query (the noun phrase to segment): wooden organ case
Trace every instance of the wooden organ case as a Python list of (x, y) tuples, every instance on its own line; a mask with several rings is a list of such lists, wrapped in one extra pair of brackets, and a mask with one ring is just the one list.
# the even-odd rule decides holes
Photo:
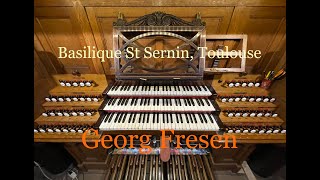
[[(37, 126), (35, 130), (35, 142), (66, 142), (65, 147), (77, 161), (81, 170), (100, 169), (107, 173), (104, 179), (214, 179), (214, 171), (221, 170), (231, 170), (236, 173), (241, 167), (242, 162), (246, 159), (254, 149), (256, 143), (285, 143), (285, 130), (279, 127), (283, 123), (280, 118), (275, 116), (276, 105), (271, 102), (265, 103), (261, 102), (251, 103), (245, 94), (260, 98), (265, 97), (270, 99), (267, 92), (260, 87), (246, 88), (250, 94), (235, 92), (244, 89), (225, 87), (235, 81), (228, 75), (222, 75), (222, 80), (215, 78), (211, 84), (202, 80), (205, 68), (205, 56), (197, 47), (206, 47), (206, 37), (205, 24), (198, 13), (195, 19), (189, 22), (172, 15), (161, 12), (155, 12), (129, 22), (125, 20), (124, 16), (120, 13), (117, 20), (113, 25), (113, 49), (121, 51), (121, 58), (114, 57), (115, 81), (104, 84), (106, 88), (97, 89), (93, 87), (82, 93), (93, 93), (91, 99), (95, 96), (99, 96), (99, 103), (69, 102), (47, 102), (43, 104), (49, 117), (40, 116), (35, 122)], [(90, 142), (102, 142), (99, 138), (109, 135), (114, 138), (120, 134), (130, 139), (129, 135), (152, 135), (147, 143), (152, 149), (151, 153), (147, 155), (139, 153), (140, 142), (138, 138), (133, 140), (133, 147), (118, 139), (118, 144), (122, 149), (98, 147), (92, 150), (85, 148), (81, 142), (81, 137), (74, 134), (72, 140), (68, 133), (49, 133), (47, 126), (45, 132), (40, 132), (39, 126), (51, 124), (56, 125), (57, 121), (59, 125), (65, 124), (80, 125), (87, 124), (86, 128), (90, 127), (99, 130), (99, 135), (88, 136)], [(185, 139), (178, 140), (175, 135), (194, 135), (190, 140), (198, 139), (202, 135), (207, 135), (209, 140), (213, 137), (216, 145), (232, 147), (234, 143), (229, 139), (218, 139), (213, 136), (235, 135), (237, 142), (237, 148), (216, 148), (208, 147), (203, 149), (197, 148), (193, 149), (188, 147)], [(61, 108), (80, 109), (85, 108), (97, 110), (90, 118), (85, 120), (81, 117), (72, 117), (73, 111), (69, 113), (71, 117), (60, 117), (56, 115)], [(50, 91), (51, 98), (55, 96), (69, 96), (71, 87), (64, 87), (60, 86)], [(172, 135), (172, 142), (166, 141), (168, 148), (160, 148), (162, 135), (161, 130), (167, 130), (166, 135)], [(237, 96), (246, 96), (248, 102), (223, 102)], [(269, 112), (268, 117), (261, 117), (257, 115), (261, 110), (262, 116)], [(155, 52), (158, 58), (145, 56)], [(248, 117), (237, 117), (244, 114), (246, 110)], [(55, 79), (58, 84), (61, 77), (56, 76)], [(250, 117), (250, 112), (254, 112), (256, 117)], [(165, 158), (164, 152), (169, 153), (169, 158)], [(55, 113), (55, 117), (51, 117), (49, 113)], [(127, 56), (135, 52), (135, 56)], [(182, 147), (176, 149), (178, 143)], [(174, 129), (174, 135), (169, 132)], [(112, 145), (112, 142), (104, 144)]]

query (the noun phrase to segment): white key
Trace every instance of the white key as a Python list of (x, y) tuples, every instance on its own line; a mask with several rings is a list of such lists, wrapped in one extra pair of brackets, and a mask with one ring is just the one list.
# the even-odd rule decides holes
[(163, 117), (163, 113), (159, 113), (159, 117), (160, 127), (161, 130), (164, 130), (165, 126), (164, 128)]
[(153, 130), (154, 128), (154, 124), (156, 123), (153, 123), (154, 114), (152, 113), (150, 113), (149, 116), (149, 122), (148, 129)]
[(141, 109), (142, 111), (142, 106), (140, 104), (142, 99), (140, 98), (138, 98), (136, 108), (136, 110), (140, 111)]
[(172, 114), (173, 125), (174, 123), (173, 128), (175, 130), (180, 130), (180, 126), (178, 126), (177, 119), (176, 118), (176, 114)]
[(193, 130), (194, 127), (192, 122), (188, 121), (190, 122), (188, 123), (185, 118), (186, 116), (186, 114), (181, 114), (180, 118), (180, 122), (182, 126), (182, 130), (187, 130), (188, 129)]
[(213, 124), (211, 121), (209, 116), (207, 115), (209, 114), (205, 114), (205, 118), (207, 119), (210, 129), (208, 130), (212, 130), (215, 131), (219, 129), (216, 129), (215, 122), (214, 118), (213, 120)]
[(195, 114), (196, 124), (195, 122), (196, 129), (194, 130), (202, 130), (202, 128), (199, 115), (197, 114)]
[(219, 130), (220, 128), (216, 122), (216, 120), (212, 114), (210, 114), (210, 115), (214, 121), (214, 125), (216, 128), (216, 130)]

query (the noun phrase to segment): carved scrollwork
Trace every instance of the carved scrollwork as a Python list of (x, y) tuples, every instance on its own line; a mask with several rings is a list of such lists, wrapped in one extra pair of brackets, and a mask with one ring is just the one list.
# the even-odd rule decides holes
[(164, 13), (165, 12), (163, 12), (158, 11), (153, 13), (145, 15), (137, 19), (130, 22), (127, 22), (124, 18), (123, 14), (119, 13), (117, 21), (113, 23), (113, 26), (205, 26), (205, 22), (202, 22), (201, 19), (200, 13), (197, 14), (195, 19), (193, 21), (189, 22), (186, 21), (173, 15)]

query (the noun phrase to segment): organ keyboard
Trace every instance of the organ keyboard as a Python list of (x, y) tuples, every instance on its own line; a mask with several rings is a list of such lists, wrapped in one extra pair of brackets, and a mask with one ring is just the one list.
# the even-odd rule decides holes
[(182, 95), (181, 98), (111, 98), (107, 100), (103, 110), (111, 112), (116, 112), (120, 111), (127, 112), (151, 112), (149, 111), (156, 112), (213, 112), (219, 109), (214, 101), (212, 101), (207, 98), (184, 98)]
[(212, 95), (212, 93), (209, 89), (203, 82), (199, 81), (187, 81), (189, 82), (181, 81), (170, 81), (168, 82), (151, 80), (150, 82), (142, 81), (117, 81), (111, 88), (106, 95), (113, 97), (113, 96), (120, 97), (164, 97), (162, 98), (169, 97), (208, 97)]
[(217, 122), (218, 121), (218, 117), (212, 114), (202, 113), (161, 113), (152, 112), (142, 113), (125, 113), (122, 112), (118, 113), (110, 113), (104, 116), (100, 125), (99, 129), (103, 131), (122, 130), (175, 130), (198, 131), (219, 131), (220, 128)]

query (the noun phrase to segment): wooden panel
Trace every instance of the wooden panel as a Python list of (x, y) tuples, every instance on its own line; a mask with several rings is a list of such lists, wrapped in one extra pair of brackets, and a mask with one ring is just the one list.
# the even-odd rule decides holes
[(82, 4), (85, 6), (174, 6), (178, 7), (185, 6), (189, 7), (206, 6), (210, 7), (211, 6), (285, 6), (287, 1), (283, 0), (242, 0), (244, 1), (232, 0), (215, 1), (207, 0), (174, 0), (176, 1), (168, 0), (160, 0), (156, 1), (144, 0), (119, 1), (113, 0), (81, 0)]
[(53, 80), (48, 73), (45, 67), (40, 60), (40, 59), (36, 51), (34, 51), (34, 116), (35, 118), (39, 116), (44, 110), (42, 107), (42, 103), (43, 103), (45, 97), (48, 96), (48, 92), (55, 84)]
[[(82, 142), (82, 134), (74, 133), (75, 134), (70, 133), (66, 134), (67, 133), (35, 133), (34, 136), (34, 142)], [(100, 135), (87, 135), (87, 142), (92, 142), (99, 141)]]
[[(252, 134), (242, 133), (238, 134), (232, 133), (228, 133), (225, 135), (234, 135), (237, 141), (237, 143), (257, 143), (255, 144), (264, 143), (274, 143), (272, 144), (281, 143), (286, 143), (286, 134)], [(224, 142), (223, 140), (220, 142)]]
[(277, 98), (276, 104), (278, 105), (278, 110), (276, 111), (283, 120), (286, 121), (286, 78), (283, 79), (275, 82), (274, 82), (270, 89), (270, 94)]
[(286, 49), (286, 22), (284, 19), (284, 21), (281, 25), (279, 30), (269, 48), (268, 54), (265, 55), (259, 62), (254, 70), (254, 72), (260, 73), (264, 71), (266, 72), (274, 70), (275, 68), (281, 60), (284, 55), (285, 55)]
[(34, 12), (35, 17), (34, 22), (35, 33), (40, 42), (43, 47), (43, 51), (38, 49), (36, 50), (46, 52), (48, 57), (55, 59), (53, 60), (59, 62), (59, 64), (53, 63), (56, 67), (58, 69), (62, 67), (65, 72), (70, 73), (75, 70), (77, 70), (82, 73), (103, 73), (103, 71), (100, 60), (96, 58), (83, 58), (79, 59), (65, 58), (59, 58), (59, 51), (58, 47), (66, 47), (68, 51), (70, 49), (74, 50), (83, 49), (84, 46), (95, 46), (95, 44), (89, 23), (86, 17), (85, 11), (83, 7), (76, 3), (74, 7), (35, 7)]
[(55, 109), (74, 108), (83, 108), (94, 109), (98, 109), (101, 105), (103, 103), (102, 99), (101, 101), (96, 102), (90, 101), (92, 102), (83, 101), (85, 102), (80, 101), (76, 102), (47, 102), (43, 103), (43, 107), (47, 110)]
[(34, 0), (34, 6), (73, 6), (73, 0)]
[[(196, 14), (200, 12), (203, 21), (207, 23), (206, 30), (207, 34), (224, 34), (226, 33), (233, 9), (233, 7), (215, 7), (211, 8), (205, 7), (175, 7), (177, 8), (169, 7), (161, 7), (157, 8), (151, 7), (147, 8), (139, 7), (135, 7), (135, 11), (132, 11), (132, 8), (120, 7), (86, 7), (86, 9), (88, 16), (93, 32), (96, 43), (99, 50), (108, 49), (113, 49), (112, 32), (112, 25), (114, 21), (116, 21), (119, 12), (123, 13), (125, 18), (129, 21), (133, 20), (143, 15), (152, 13), (156, 11), (162, 11), (169, 14), (172, 14), (185, 20), (189, 21), (193, 20)], [(110, 59), (103, 64), (104, 68), (107, 75), (114, 74), (114, 59)]]
[[(279, 106), (277, 107), (279, 107), (277, 112), (282, 119), (286, 121), (286, 77), (282, 78), (284, 79), (274, 81), (270, 88), (270, 94), (273, 96), (277, 98), (276, 104)], [(286, 53), (284, 53), (282, 57), (278, 63), (275, 68), (275, 72), (279, 72), (277, 71), (279, 70), (286, 67)], [(285, 127), (285, 124), (284, 125)]]
[(63, 116), (52, 116), (46, 117), (42, 116), (38, 117), (35, 121), (38, 125), (53, 125), (62, 124), (66, 125), (70, 124), (75, 125), (93, 125), (96, 123), (100, 116), (99, 113), (96, 113), (92, 116), (73, 116), (69, 117)]
[[(49, 91), (50, 95), (57, 96), (69, 96), (80, 95), (91, 96), (89, 95), (101, 96), (103, 92), (104, 92), (108, 85), (105, 75), (99, 74), (81, 74), (80, 76), (76, 76), (71, 74), (55, 74), (57, 75), (53, 75), (53, 80), (54, 79), (57, 86)], [(95, 86), (85, 87), (66, 87), (60, 86), (59, 81), (60, 80), (66, 80), (70, 81), (75, 80), (92, 80), (95, 82)]]
[(260, 126), (264, 125), (273, 126), (280, 126), (283, 122), (283, 120), (278, 117), (227, 117), (224, 113), (220, 113), (219, 117), (220, 117), (221, 122), (226, 126), (240, 126), (238, 125), (244, 126), (248, 125), (253, 126)]
[(233, 14), (228, 31), (228, 34), (241, 34), (243, 33), (248, 35), (248, 45), (247, 49), (257, 50), (261, 50), (261, 58), (247, 58), (246, 65), (246, 72), (251, 72), (251, 71), (259, 61), (264, 61), (268, 62), (271, 58), (273, 54), (277, 51), (277, 42), (279, 38), (281, 39), (285, 33), (285, 25), (286, 7), (236, 7)]
[(277, 106), (275, 103), (267, 102), (222, 102), (218, 100), (217, 103), (221, 110), (224, 110), (232, 108), (239, 108), (243, 109), (247, 108), (250, 109), (258, 109), (260, 108), (266, 110), (274, 110), (278, 107)]

